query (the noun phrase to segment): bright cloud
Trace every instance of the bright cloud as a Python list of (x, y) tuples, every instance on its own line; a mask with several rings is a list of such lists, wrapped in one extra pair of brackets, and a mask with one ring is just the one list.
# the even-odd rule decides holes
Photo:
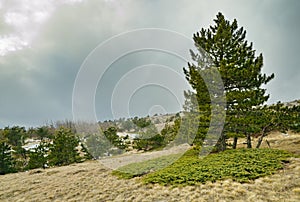
[(3, 15), (4, 23), (10, 27), (11, 27), (13, 31), (7, 35), (4, 36), (0, 34), (0, 56), (3, 56), (11, 52), (22, 49), (30, 45), (38, 34), (40, 30), (43, 25), (51, 16), (59, 5), (64, 4), (70, 4), (79, 3), (84, 0), (66, 0), (62, 1), (46, 0), (21, 0), (23, 1), (15, 0), (11, 0), (4, 2), (0, 2), (0, 9), (3, 9)]
[(5, 22), (8, 24), (16, 27), (23, 26), (23, 25), (28, 23), (29, 17), (25, 15), (21, 14), (23, 13), (11, 12), (7, 12), (5, 15)]
[(27, 46), (28, 46), (28, 42), (25, 41), (16, 36), (9, 36), (5, 37), (0, 38), (0, 56), (4, 56), (7, 53), (13, 51), (20, 50)]

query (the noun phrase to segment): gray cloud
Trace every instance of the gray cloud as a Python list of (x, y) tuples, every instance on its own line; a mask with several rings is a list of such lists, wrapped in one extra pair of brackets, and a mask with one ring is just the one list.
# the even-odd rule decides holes
[[(10, 53), (0, 58), (0, 90), (1, 94), (0, 107), (0, 126), (18, 124), (30, 126), (42, 124), (50, 120), (72, 119), (72, 91), (77, 72), (85, 58), (97, 45), (112, 36), (129, 30), (148, 27), (153, 27), (174, 30), (192, 39), (192, 34), (203, 27), (207, 28), (219, 10), (229, 19), (236, 18), (241, 26), (246, 27), (248, 40), (254, 42), (254, 47), (258, 53), (262, 52), (265, 60), (264, 73), (275, 73), (275, 79), (266, 87), (271, 95), (270, 102), (287, 101), (300, 98), (300, 94), (297, 83), (300, 79), (299, 60), (299, 41), (300, 27), (298, 22), (299, 16), (299, 0), (283, 1), (267, 0), (245, 1), (233, 0), (221, 2), (216, 0), (209, 1), (201, 1), (191, 0), (175, 2), (171, 0), (158, 1), (138, 0), (111, 1), (95, 0), (87, 0), (74, 4), (57, 4), (48, 19), (39, 26), (29, 46), (21, 50)], [(165, 56), (157, 57), (152, 53), (152, 58), (145, 53), (124, 59), (111, 69), (103, 80), (105, 88), (98, 87), (96, 99), (100, 104), (96, 106), (98, 118), (103, 119), (110, 118), (110, 113), (105, 110), (109, 107), (109, 102), (113, 87), (121, 76), (137, 64), (142, 65), (151, 62), (169, 65), (180, 71), (184, 63), (176, 60), (170, 63), (170, 57)], [(0, 7), (0, 36), (6, 36), (14, 32), (16, 30), (4, 22), (5, 9)], [(144, 92), (138, 91), (131, 103), (131, 108), (143, 98)], [(28, 26), (23, 29), (30, 31), (37, 28)], [(140, 109), (141, 113), (148, 110)], [(150, 107), (145, 102), (145, 108)], [(153, 87), (149, 92), (154, 93)], [(123, 71), (119, 71), (121, 65)], [(160, 97), (161, 92), (157, 91)]]

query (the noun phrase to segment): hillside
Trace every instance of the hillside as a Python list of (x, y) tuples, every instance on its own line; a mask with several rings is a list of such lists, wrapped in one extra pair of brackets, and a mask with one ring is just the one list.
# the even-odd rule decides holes
[[(284, 169), (273, 175), (255, 180), (253, 183), (248, 183), (242, 184), (228, 180), (215, 183), (208, 183), (198, 186), (191, 186), (174, 188), (157, 185), (145, 185), (140, 182), (138, 178), (127, 180), (123, 180), (111, 175), (111, 170), (107, 169), (97, 161), (92, 161), (61, 167), (51, 168), (43, 170), (39, 169), (21, 173), (11, 174), (0, 176), (0, 201), (234, 201), (300, 201), (300, 158), (292, 158), (289, 164), (286, 165)], [(267, 137), (272, 147), (286, 149), (299, 154), (299, 150), (300, 136), (296, 134), (290, 134), (286, 136), (274, 132), (271, 136)], [(242, 146), (242, 141), (239, 145)]]
[(282, 103), (284, 104), (284, 106), (292, 107), (295, 106), (299, 106), (300, 104), (300, 100), (296, 100), (292, 101)]

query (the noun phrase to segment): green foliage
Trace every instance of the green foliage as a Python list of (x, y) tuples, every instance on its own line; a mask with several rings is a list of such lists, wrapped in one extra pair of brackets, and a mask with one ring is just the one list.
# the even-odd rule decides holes
[[(244, 135), (240, 132), (247, 132), (249, 136), (253, 134), (260, 136), (256, 148), (259, 148), (262, 142), (263, 138), (270, 134), (271, 132), (275, 131), (279, 131), (285, 134), (289, 130), (296, 132), (299, 127), (300, 120), (299, 111), (300, 106), (289, 107), (279, 103), (270, 106), (264, 105), (266, 106), (261, 106), (250, 109), (245, 112), (243, 119), (239, 119), (239, 122), (230, 120), (226, 127), (228, 137), (240, 137)], [(233, 117), (233, 114), (231, 114), (227, 117)], [(248, 128), (247, 131), (243, 130), (243, 128)], [(231, 131), (235, 131), (232, 134)], [(234, 115), (239, 115), (238, 113)]]
[(15, 163), (12, 157), (11, 148), (8, 144), (4, 142), (0, 142), (0, 175), (6, 174), (7, 173), (11, 173), (16, 171), (14, 167), (16, 165), (14, 165)]
[(150, 125), (151, 123), (151, 121), (147, 118), (143, 118), (133, 117), (135, 118), (131, 121), (140, 128), (144, 128)]
[(240, 149), (236, 150), (228, 150), (224, 152), (209, 155), (203, 158), (199, 158), (199, 153), (195, 150), (190, 150), (181, 158), (170, 166), (156, 172), (147, 175), (142, 179), (146, 183), (158, 183), (164, 185), (192, 185), (204, 183), (208, 181), (214, 182), (218, 180), (229, 179), (240, 182), (249, 182), (260, 177), (273, 174), (279, 169), (283, 169), (283, 161), (286, 162), (286, 159), (292, 155), (287, 152), (279, 150), (263, 149)]
[(182, 118), (181, 118), (179, 113), (167, 119), (167, 122), (161, 132), (159, 133), (156, 128), (155, 125), (151, 124), (145, 128), (143, 132), (140, 132), (140, 133), (139, 137), (134, 140), (133, 148), (140, 150), (142, 150), (147, 151), (160, 149), (168, 145), (176, 145), (186, 143), (186, 139), (188, 139), (182, 133), (187, 131), (180, 131), (181, 127), (181, 122)]
[(79, 141), (77, 137), (76, 137), (74, 133), (72, 133), (70, 129), (63, 128), (59, 128), (55, 133), (54, 140), (53, 138), (53, 143), (50, 147), (49, 162), (50, 165), (60, 166), (67, 165), (72, 164), (70, 163), (80, 162), (80, 157), (77, 148), (79, 145)]
[(49, 127), (47, 126), (41, 126), (43, 127), (34, 128), (36, 129), (31, 129), (30, 134), (31, 132), (31, 136), (33, 136), (41, 140), (44, 140), (46, 138), (51, 139), (53, 134), (53, 133)]
[(24, 143), (25, 140), (28, 136), (27, 132), (24, 127), (16, 126), (12, 126), (14, 127), (5, 127), (1, 132), (1, 137), (2, 141), (6, 142), (7, 146), (8, 144), (14, 152), (12, 153), (14, 160), (14, 169), (19, 171), (23, 171), (27, 163), (27, 154), (26, 150), (22, 147)]
[(161, 132), (161, 136), (163, 137), (164, 145), (166, 145), (170, 143), (176, 139), (176, 138), (179, 134), (179, 130), (181, 126), (181, 119), (179, 115), (171, 118), (175, 119), (173, 124), (166, 123), (164, 128), (163, 128)]
[(297, 106), (287, 107), (284, 108), (284, 122), (287, 128), (292, 131), (297, 133), (300, 132), (300, 105)]
[(144, 175), (150, 172), (153, 172), (161, 169), (169, 165), (178, 159), (181, 156), (178, 154), (172, 154), (174, 155), (170, 155), (157, 158), (138, 163), (134, 163), (121, 167), (118, 169), (113, 171), (112, 174), (117, 176), (121, 178), (128, 179), (135, 177)]
[(93, 158), (97, 159), (104, 156), (111, 155), (119, 154), (123, 153), (128, 146), (125, 142), (125, 140), (118, 136), (116, 127), (108, 127), (103, 133), (93, 134), (91, 134), (86, 137), (84, 142), (83, 147)]
[(20, 171), (24, 171), (26, 168), (26, 166), (28, 162), (28, 153), (23, 147), (19, 146), (12, 148), (14, 149), (13, 156), (15, 160), (15, 166), (16, 170)]
[(27, 167), (27, 169), (46, 168), (47, 160), (48, 160), (47, 157), (49, 148), (49, 144), (45, 142), (41, 142), (34, 150), (35, 151), (30, 151), (29, 156), (29, 161)]
[(96, 159), (106, 155), (109, 151), (109, 150), (112, 146), (112, 144), (110, 142), (104, 135), (100, 134), (93, 134), (86, 137), (86, 140), (84, 145), (87, 149), (90, 155), (91, 155)]
[(134, 140), (134, 145), (133, 147), (134, 149), (148, 151), (157, 149), (161, 148), (165, 146), (164, 139), (164, 137), (159, 134), (157, 134), (152, 137), (146, 139), (138, 138)]
[(138, 137), (134, 139), (133, 146), (134, 149), (148, 151), (161, 148), (165, 146), (164, 137), (160, 134), (158, 132), (155, 126), (153, 125), (149, 125), (144, 132), (140, 132), (142, 133)]
[(285, 151), (268, 149), (254, 149), (250, 150), (248, 149), (228, 150), (221, 153), (211, 154), (203, 158), (199, 158), (199, 149), (191, 149), (185, 153), (181, 158), (179, 153), (171, 155), (157, 158), (143, 162), (130, 164), (122, 167), (117, 170), (113, 171), (113, 174), (123, 178), (128, 179), (139, 176), (145, 176), (141, 179), (146, 183), (158, 183), (164, 185), (192, 185), (204, 183), (208, 181), (214, 182), (218, 180), (231, 179), (240, 182), (249, 182), (260, 177), (273, 174), (284, 166), (283, 162), (288, 162), (287, 159), (293, 155)]
[(111, 127), (109, 128), (105, 131), (104, 132), (104, 136), (109, 140), (112, 145), (116, 147), (120, 150), (122, 150), (126, 149), (127, 146), (117, 134), (117, 129), (115, 127)]
[(122, 121), (121, 124), (121, 129), (125, 131), (129, 131), (135, 128), (135, 124), (129, 119)]
[(82, 142), (80, 145), (81, 147), (81, 152), (83, 152), (84, 156), (83, 160), (85, 161), (86, 160), (90, 160), (94, 158), (91, 154), (91, 153), (86, 146), (86, 144), (85, 146)]
[(12, 127), (5, 127), (3, 131), (3, 136), (7, 138), (8, 145), (9, 144), (14, 147), (20, 147), (24, 145), (24, 141), (26, 138), (26, 131), (24, 127), (14, 126)]
[[(226, 95), (226, 109), (227, 117), (225, 126), (225, 130), (222, 134), (217, 145), (220, 151), (225, 149), (226, 132), (233, 134), (240, 134), (249, 135), (253, 130), (250, 125), (237, 128), (236, 123), (246, 123), (253, 122), (247, 116), (247, 112), (255, 106), (259, 106), (268, 100), (269, 95), (265, 95), (266, 91), (261, 86), (267, 84), (270, 80), (274, 78), (273, 74), (269, 76), (261, 73), (263, 62), (263, 58), (262, 54), (256, 56), (252, 43), (249, 44), (246, 39), (246, 32), (243, 27), (239, 28), (235, 18), (232, 23), (226, 20), (222, 13), (218, 13), (214, 20), (215, 24), (206, 29), (202, 28), (200, 32), (195, 33), (193, 38), (199, 53), (190, 52), (194, 63), (188, 64), (188, 68), (183, 70), (187, 79), (196, 93), (197, 102), (199, 110), (200, 119), (199, 130), (196, 139), (203, 139), (210, 122), (211, 115), (211, 99), (207, 87), (210, 89), (218, 89), (218, 82), (204, 82), (214, 80), (214, 74), (211, 74), (209, 70), (214, 67), (220, 72), (224, 86), (224, 91)], [(210, 75), (208, 80), (204, 77)]]
[(118, 130), (114, 127), (109, 127), (105, 132), (104, 130), (104, 134), (107, 139), (112, 143), (116, 142), (118, 138), (117, 131)]

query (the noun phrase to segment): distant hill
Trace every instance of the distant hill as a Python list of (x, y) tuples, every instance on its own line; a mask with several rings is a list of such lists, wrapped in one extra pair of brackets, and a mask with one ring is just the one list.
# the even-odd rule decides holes
[(285, 105), (284, 106), (292, 107), (295, 106), (299, 106), (300, 104), (300, 100), (293, 100), (295, 101), (285, 102), (281, 103)]
[(182, 117), (184, 113), (180, 112), (179, 113), (167, 114), (157, 114), (153, 116), (140, 117), (126, 118), (121, 118), (114, 120), (109, 120), (101, 122), (98, 122), (102, 130), (106, 130), (110, 127), (114, 127), (117, 128), (118, 132), (134, 133), (138, 133), (142, 131), (143, 129), (139, 123), (146, 125), (147, 125), (146, 121), (147, 122), (154, 125), (158, 131), (159, 132), (164, 128), (166, 123), (167, 124), (171, 125), (175, 122), (174, 121), (178, 116)]

